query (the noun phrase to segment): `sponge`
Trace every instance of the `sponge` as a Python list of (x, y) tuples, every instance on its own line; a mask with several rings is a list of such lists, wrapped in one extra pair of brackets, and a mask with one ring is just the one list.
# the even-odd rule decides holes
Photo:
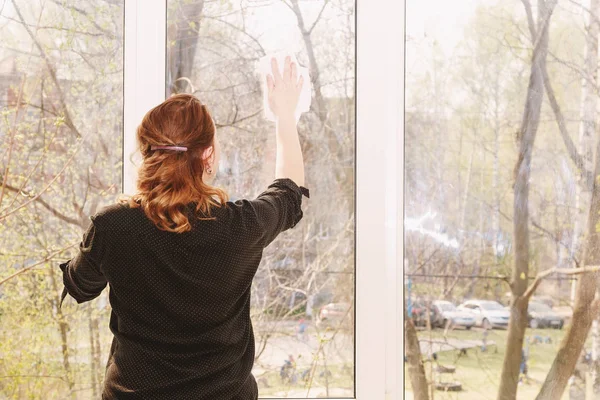
[(297, 67), (297, 71), (298, 79), (302, 76), (304, 80), (302, 90), (300, 94), (298, 104), (295, 112), (296, 122), (298, 122), (302, 113), (309, 111), (311, 102), (311, 82), (308, 68), (300, 67), (294, 54), (290, 52), (282, 52), (267, 54), (258, 61), (257, 70), (260, 76), (263, 95), (263, 101), (264, 117), (270, 121), (275, 121), (275, 117), (270, 108), (268, 102), (268, 90), (266, 82), (266, 78), (267, 74), (272, 74), (271, 59), (276, 58), (281, 73), (283, 73), (283, 69), (286, 56), (290, 56), (293, 63), (295, 63)]

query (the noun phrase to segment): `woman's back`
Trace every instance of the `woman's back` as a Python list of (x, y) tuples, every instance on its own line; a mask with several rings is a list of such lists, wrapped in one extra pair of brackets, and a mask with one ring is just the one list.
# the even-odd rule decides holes
[[(103, 398), (162, 399), (255, 399), (258, 395), (256, 383), (251, 373), (254, 360), (254, 338), (250, 316), (250, 299), (251, 285), (265, 247), (282, 231), (292, 227), (302, 218), (301, 195), (309, 192), (289, 179), (278, 179), (254, 200), (239, 200), (210, 211), (215, 220), (193, 220), (193, 229), (182, 234), (160, 230), (145, 216), (141, 208), (130, 208), (126, 203), (108, 206), (92, 217), (93, 223), (87, 233), (93, 239), (87, 239), (88, 259), (109, 284), (109, 297), (111, 308), (110, 328), (114, 335), (107, 365)], [(76, 282), (64, 281), (71, 296), (78, 290), (93, 296), (95, 274), (80, 268)], [(192, 215), (194, 204), (189, 204), (188, 211)]]

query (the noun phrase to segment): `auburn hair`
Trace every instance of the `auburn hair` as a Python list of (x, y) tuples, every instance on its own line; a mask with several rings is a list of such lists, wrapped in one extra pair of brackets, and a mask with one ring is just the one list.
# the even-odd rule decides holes
[[(225, 207), (229, 196), (221, 189), (206, 184), (202, 179), (208, 161), (214, 154), (215, 125), (206, 107), (195, 96), (188, 94), (175, 94), (146, 113), (136, 132), (138, 148), (144, 160), (138, 169), (137, 193), (131, 196), (122, 195), (116, 200), (120, 203), (126, 203), (133, 208), (141, 207), (146, 215), (159, 229), (172, 232), (183, 233), (192, 229), (188, 213), (190, 203), (195, 202), (194, 217), (202, 220), (212, 219), (210, 211), (212, 207)], [(187, 151), (161, 150), (151, 150), (152, 145), (177, 145), (187, 147)], [(206, 149), (209, 157), (203, 158)]]

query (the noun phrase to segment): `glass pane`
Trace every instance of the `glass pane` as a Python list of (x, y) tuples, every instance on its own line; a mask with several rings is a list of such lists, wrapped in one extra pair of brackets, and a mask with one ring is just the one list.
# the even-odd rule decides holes
[(251, 310), (256, 342), (255, 363), (253, 373), (258, 383), (261, 397), (294, 398), (352, 397), (354, 393), (354, 217), (355, 104), (354, 91), (355, 49), (355, 6), (353, 1), (221, 1), (217, 2), (169, 0), (167, 34), (167, 81), (166, 96), (180, 92), (193, 93), (206, 105), (215, 119), (222, 155), (215, 185), (225, 189), (232, 200), (256, 197), (275, 177), (275, 125), (264, 118), (261, 83), (256, 64), (265, 55), (280, 51), (288, 51), (294, 54), (302, 66), (310, 69), (313, 84), (311, 110), (303, 115), (299, 123), (299, 132), (306, 165), (306, 186), (312, 191), (310, 200), (304, 199), (304, 217), (296, 227), (283, 233), (266, 249), (254, 281)]
[[(495, 398), (498, 392), (507, 398), (600, 398), (600, 387), (590, 379), (599, 372), (600, 333), (593, 301), (596, 291), (596, 275), (570, 270), (583, 265), (598, 265), (597, 248), (599, 189), (597, 183), (598, 169), (598, 48), (600, 1), (537, 1), (467, 0), (456, 2), (407, 0), (406, 26), (405, 193), (405, 252), (406, 314), (414, 324), (406, 324), (406, 392), (408, 399), (424, 388), (438, 398), (451, 398), (439, 390), (458, 390), (451, 399)], [(429, 315), (426, 306), (436, 300), (451, 301), (460, 312)], [(536, 287), (535, 277), (543, 271), (549, 271)], [(572, 310), (579, 303), (581, 314)]]
[(100, 398), (105, 365), (112, 335), (108, 329), (109, 309), (106, 290), (97, 300), (78, 306), (73, 299), (66, 298), (60, 310), (58, 305), (63, 287), (62, 273), (57, 265), (75, 256), (90, 216), (114, 200), (121, 191), (122, 181), (123, 60), (123, 33), (124, 1), (73, 0), (69, 1), (3, 1), (0, 5), (0, 105), (2, 112), (0, 123), (0, 188), (0, 242), (0, 398), (22, 399), (79, 398), (85, 399)]

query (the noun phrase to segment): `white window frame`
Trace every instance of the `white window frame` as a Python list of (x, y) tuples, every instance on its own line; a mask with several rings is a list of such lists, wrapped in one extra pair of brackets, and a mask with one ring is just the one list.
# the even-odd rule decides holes
[[(402, 224), (403, 208), (404, 77), (404, 23), (405, 1), (357, 0), (357, 110), (356, 193), (356, 287), (355, 376), (356, 400), (396, 400), (404, 397), (403, 328), (403, 228)], [(137, 167), (130, 162), (130, 157), (136, 148), (136, 129), (145, 113), (165, 100), (166, 24), (166, 0), (126, 0), (125, 4), (123, 193), (133, 194), (136, 189)]]
[[(136, 130), (146, 112), (165, 100), (166, 54), (166, 0), (125, 0), (124, 51), (124, 126), (123, 149), (123, 192), (129, 194), (136, 193), (137, 167), (130, 162), (130, 157), (137, 147), (136, 138)], [(139, 153), (135, 153), (134, 160), (139, 160)]]

